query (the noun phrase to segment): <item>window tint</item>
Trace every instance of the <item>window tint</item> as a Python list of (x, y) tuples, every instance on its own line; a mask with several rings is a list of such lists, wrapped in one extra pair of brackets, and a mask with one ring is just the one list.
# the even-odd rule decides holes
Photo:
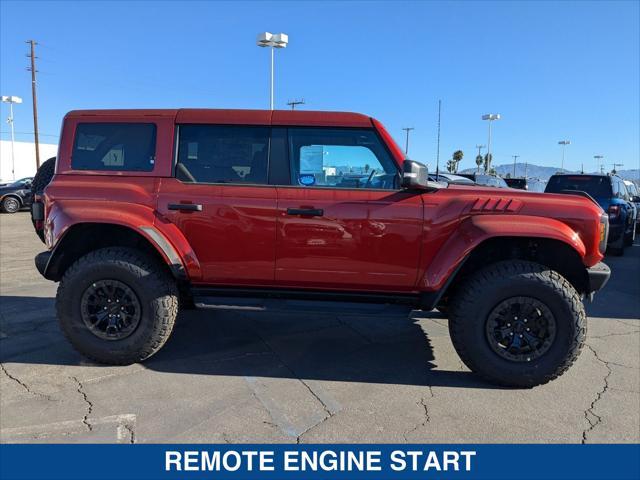
[(611, 197), (612, 193), (612, 187), (610, 178), (606, 176), (570, 175), (562, 175), (560, 176), (552, 176), (546, 186), (545, 192), (550, 193), (558, 193), (564, 190), (583, 191), (595, 198)]
[(376, 134), (369, 130), (342, 129), (291, 128), (289, 132), (290, 157), (291, 163), (292, 185), (343, 188), (364, 188), (395, 189), (397, 184), (398, 170), (395, 163), (381, 144)]
[(127, 171), (153, 171), (155, 160), (156, 128), (155, 124), (129, 123), (83, 123), (77, 125), (72, 156), (72, 168), (78, 170)]
[(200, 125), (180, 125), (179, 132), (178, 161), (176, 167), (176, 177), (183, 182), (210, 183), (238, 183), (261, 184), (267, 183), (267, 171), (269, 148), (269, 127)]

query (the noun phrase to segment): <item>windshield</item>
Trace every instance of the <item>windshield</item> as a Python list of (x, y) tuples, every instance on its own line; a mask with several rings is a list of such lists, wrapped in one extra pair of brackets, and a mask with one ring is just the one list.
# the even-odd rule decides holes
[(569, 175), (563, 176), (552, 176), (549, 181), (545, 190), (546, 193), (559, 193), (564, 190), (583, 191), (595, 198), (600, 198), (612, 196), (611, 182), (609, 178), (605, 176)]
[(638, 196), (638, 190), (635, 184), (631, 182), (625, 182), (625, 184), (629, 193), (634, 196)]

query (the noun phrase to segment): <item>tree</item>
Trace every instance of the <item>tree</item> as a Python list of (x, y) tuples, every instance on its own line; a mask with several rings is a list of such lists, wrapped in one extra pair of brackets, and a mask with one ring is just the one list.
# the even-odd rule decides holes
[(480, 171), (480, 167), (483, 163), (484, 161), (482, 155), (481, 156), (480, 154), (476, 156), (476, 163), (478, 172)]
[(464, 154), (462, 150), (456, 150), (453, 154), (452, 158), (453, 162), (453, 169), (452, 173), (457, 173), (459, 164), (463, 158)]
[(492, 154), (488, 153), (484, 155), (484, 168), (485, 172), (489, 172), (491, 168)]
[(449, 173), (455, 173), (456, 169), (455, 161), (452, 159), (451, 159), (447, 161), (447, 169)]

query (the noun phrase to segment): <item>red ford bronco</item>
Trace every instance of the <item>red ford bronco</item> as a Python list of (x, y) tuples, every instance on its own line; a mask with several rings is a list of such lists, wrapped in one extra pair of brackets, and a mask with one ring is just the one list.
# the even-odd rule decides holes
[(57, 159), (47, 162), (34, 180), (34, 190), (42, 190), (32, 209), (33, 223), (48, 249), (36, 257), (36, 267), (45, 278), (60, 282), (56, 302), (61, 328), (76, 349), (93, 360), (113, 364), (128, 364), (145, 360), (159, 350), (170, 336), (180, 307), (229, 304), (229, 297), (302, 299), (353, 302), (397, 303), (424, 310), (437, 308), (448, 316), (452, 342), (468, 368), (497, 384), (529, 387), (547, 382), (562, 374), (577, 358), (585, 337), (586, 320), (582, 299), (603, 287), (611, 272), (601, 261), (607, 243), (608, 217), (594, 201), (579, 195), (557, 195), (429, 182), (425, 165), (407, 159), (378, 120), (357, 113), (182, 109), (74, 111), (65, 116)]

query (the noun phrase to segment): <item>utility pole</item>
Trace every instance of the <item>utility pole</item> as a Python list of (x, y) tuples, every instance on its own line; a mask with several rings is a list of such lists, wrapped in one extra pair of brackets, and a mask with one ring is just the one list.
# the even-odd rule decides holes
[(525, 161), (524, 177), (526, 180), (527, 176), (527, 172), (528, 162)]
[(405, 154), (408, 155), (409, 141), (409, 132), (415, 129), (414, 127), (405, 127), (401, 129), (405, 131), (406, 131), (406, 137), (405, 150)]
[(303, 99), (299, 99), (301, 100), (292, 100), (287, 102), (287, 105), (291, 106), (291, 110), (293, 111), (297, 105), (303, 105), (305, 104), (305, 100)]
[(521, 156), (519, 155), (513, 155), (514, 162), (513, 167), (513, 176), (515, 179), (516, 175), (516, 160)]
[(26, 68), (31, 72), (33, 116), (34, 124), (34, 135), (36, 159), (36, 168), (39, 169), (40, 167), (39, 143), (38, 126), (37, 101), (36, 88), (36, 74), (37, 72), (35, 64), (35, 46), (37, 42), (33, 40), (29, 40), (25, 42), (30, 44), (30, 53), (26, 56), (30, 58), (30, 67)]

